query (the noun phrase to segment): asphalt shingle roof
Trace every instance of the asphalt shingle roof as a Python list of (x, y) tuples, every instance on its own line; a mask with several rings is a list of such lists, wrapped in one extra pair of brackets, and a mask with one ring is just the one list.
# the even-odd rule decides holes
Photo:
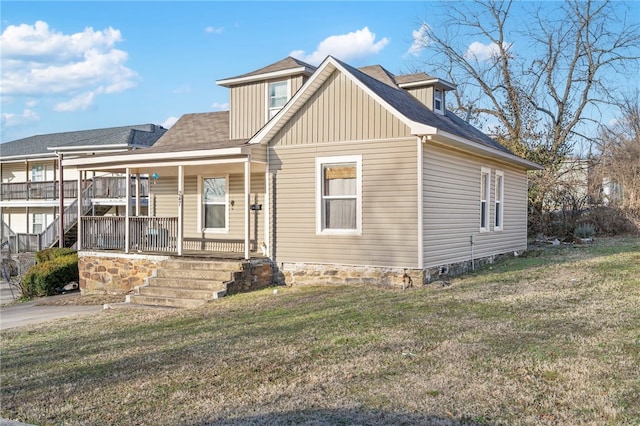
[(0, 144), (0, 157), (12, 157), (51, 153), (47, 148), (54, 147), (93, 146), (123, 145), (148, 147), (153, 145), (167, 130), (160, 126), (152, 124), (143, 124), (126, 126), (59, 133), (37, 135)]

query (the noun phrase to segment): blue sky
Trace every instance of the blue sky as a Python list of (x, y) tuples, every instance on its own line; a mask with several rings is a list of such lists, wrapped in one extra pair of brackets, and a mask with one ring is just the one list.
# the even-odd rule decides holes
[[(416, 34), (442, 4), (437, 2), (350, 2), (340, 1), (318, 2), (271, 2), (161, 1), (61, 2), (1, 1), (2, 80), (0, 86), (2, 122), (0, 141), (4, 142), (38, 134), (146, 123), (162, 124), (168, 127), (183, 114), (228, 109), (228, 89), (216, 85), (215, 81), (252, 71), (291, 55), (316, 65), (329, 53), (354, 66), (381, 64), (393, 73), (409, 72), (423, 52), (411, 48)], [(484, 41), (468, 39), (469, 44), (482, 50)]]

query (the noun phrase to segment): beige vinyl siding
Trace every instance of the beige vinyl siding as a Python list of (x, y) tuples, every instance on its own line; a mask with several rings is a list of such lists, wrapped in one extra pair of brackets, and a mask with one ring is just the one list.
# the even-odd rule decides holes
[(13, 232), (18, 233), (28, 233), (27, 222), (28, 224), (27, 215), (27, 209), (23, 207), (2, 207), (2, 219), (10, 228)]
[(409, 88), (405, 89), (412, 95), (417, 98), (417, 99), (431, 110), (433, 110), (433, 86), (426, 87), (421, 87)]
[[(302, 262), (353, 265), (371, 265), (397, 267), (417, 267), (417, 189), (416, 138), (406, 138), (386, 141), (352, 142), (276, 147), (271, 155), (276, 161), (272, 168), (275, 173), (275, 199), (270, 212), (275, 219), (275, 260), (283, 262)], [(362, 155), (362, 235), (316, 235), (316, 157)]]
[[(229, 174), (229, 233), (202, 232), (202, 225), (198, 219), (198, 212), (200, 199), (198, 191), (198, 176), (192, 175), (185, 176), (184, 187), (184, 236), (189, 238), (234, 239), (244, 239), (244, 174)], [(178, 182), (176, 177), (169, 177), (160, 180), (152, 186), (152, 202), (155, 207), (155, 216), (162, 217), (178, 217), (177, 194)], [(264, 204), (264, 194), (265, 188), (264, 173), (252, 174), (251, 187), (251, 203)], [(264, 221), (262, 214), (265, 211), (251, 212), (251, 238), (262, 242)], [(213, 171), (206, 176), (228, 176), (224, 174), (217, 174)], [(151, 211), (153, 216), (154, 207)], [(233, 200), (234, 205), (230, 206)]]
[(376, 140), (390, 138), (404, 137), (410, 134), (409, 129), (401, 121), (391, 114), (346, 76), (336, 70), (332, 75), (285, 125), (274, 138), (274, 143), (280, 146), (303, 144), (310, 144), (351, 140)]
[[(261, 81), (230, 88), (230, 139), (243, 139), (251, 137), (266, 124), (267, 114), (267, 93), (268, 81)], [(305, 81), (302, 76), (289, 77), (290, 87), (290, 95), (293, 96)]]
[(27, 173), (25, 163), (12, 162), (10, 163), (2, 163), (2, 183), (22, 183), (27, 181)]
[[(424, 221), (423, 235), (424, 241), (424, 266), (427, 267), (471, 260), (471, 236), (474, 240), (473, 249), (474, 259), (512, 251), (526, 249), (527, 221), (527, 178), (526, 171), (514, 168), (498, 162), (459, 152), (455, 152), (433, 144), (426, 144), (424, 148), (424, 182), (423, 187)], [(489, 222), (490, 232), (479, 232), (480, 224), (480, 183), (482, 166), (491, 169), (490, 181)], [(494, 231), (495, 197), (495, 180), (496, 170), (504, 171), (504, 226), (502, 231)]]

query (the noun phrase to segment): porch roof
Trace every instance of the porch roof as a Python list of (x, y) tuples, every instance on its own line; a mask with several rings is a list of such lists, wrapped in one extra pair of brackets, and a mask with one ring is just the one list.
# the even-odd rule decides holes
[(224, 159), (233, 159), (244, 158), (255, 151), (255, 146), (247, 144), (248, 139), (229, 139), (229, 111), (185, 114), (160, 138), (153, 147), (109, 155), (97, 155), (90, 158), (78, 159), (63, 159), (63, 166), (74, 166), (81, 170), (120, 169), (127, 167), (146, 167), (152, 164), (205, 164), (209, 162), (219, 162)]

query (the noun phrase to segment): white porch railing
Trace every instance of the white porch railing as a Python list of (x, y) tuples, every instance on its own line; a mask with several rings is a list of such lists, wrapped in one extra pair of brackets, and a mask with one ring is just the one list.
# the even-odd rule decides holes
[[(151, 252), (178, 253), (178, 217), (149, 217), (137, 216), (129, 218), (129, 245), (129, 250), (135, 252)], [(125, 250), (125, 226), (126, 216), (84, 216), (81, 219), (82, 247), (78, 249), (95, 250)], [(230, 239), (183, 238), (182, 246), (185, 251), (196, 252), (244, 253), (244, 240)], [(256, 251), (256, 243), (253, 239), (250, 244), (250, 251)]]

